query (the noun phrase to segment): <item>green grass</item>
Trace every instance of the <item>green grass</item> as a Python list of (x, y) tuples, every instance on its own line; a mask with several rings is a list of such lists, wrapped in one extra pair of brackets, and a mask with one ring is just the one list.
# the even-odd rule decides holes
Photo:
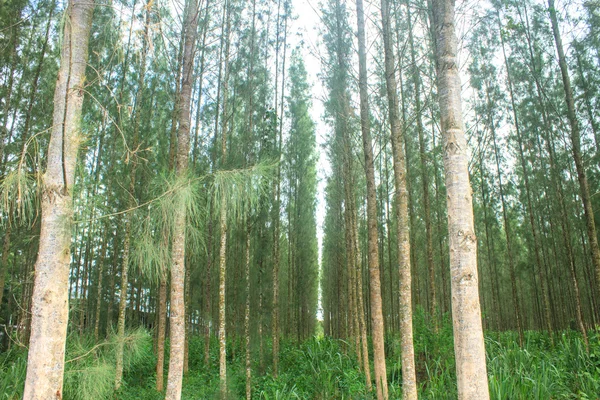
[[(570, 331), (556, 334), (553, 348), (547, 333), (530, 331), (525, 334), (525, 345), (520, 349), (516, 332), (488, 333), (486, 337), (487, 361), (491, 398), (500, 400), (571, 399), (600, 399), (600, 332), (590, 332), (590, 353), (586, 353), (580, 333)], [(273, 378), (270, 368), (270, 343), (264, 342), (265, 368), (264, 373), (259, 373), (258, 348), (253, 348), (253, 398), (262, 400), (285, 399), (373, 399), (372, 395), (366, 391), (365, 378), (351, 351), (352, 346), (344, 341), (323, 337), (315, 337), (301, 344), (283, 340), (281, 344), (279, 379)], [(415, 314), (415, 347), (420, 399), (457, 399), (451, 323), (445, 318), (436, 335), (422, 310)], [(99, 399), (112, 397), (111, 388), (103, 388), (97, 381), (110, 382), (114, 368), (110, 364), (110, 350), (108, 346), (93, 357), (84, 359), (77, 369), (70, 366), (65, 377), (65, 399)], [(219, 394), (218, 345), (215, 339), (211, 344), (210, 364), (204, 364), (204, 345), (202, 337), (191, 337), (189, 349), (190, 370), (184, 379), (182, 399), (217, 399)], [(124, 386), (115, 397), (121, 400), (145, 399), (158, 400), (164, 397), (155, 391), (154, 365), (155, 361), (149, 341), (140, 339), (143, 344), (130, 349), (131, 359), (125, 374)], [(26, 352), (14, 350), (0, 355), (0, 399), (17, 399), (21, 397), (26, 364)], [(228, 342), (228, 385), (231, 399), (245, 399), (245, 354), (242, 340)], [(400, 342), (398, 337), (388, 335), (386, 342), (387, 365), (390, 399), (400, 399), (402, 392), (401, 383)], [(68, 352), (73, 356), (81, 354), (92, 346), (88, 338), (71, 337)]]

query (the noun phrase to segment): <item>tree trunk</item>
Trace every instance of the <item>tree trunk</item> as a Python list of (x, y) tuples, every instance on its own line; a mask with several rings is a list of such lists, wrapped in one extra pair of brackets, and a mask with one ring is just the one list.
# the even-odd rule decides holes
[[(139, 160), (135, 159), (135, 154), (130, 154), (134, 157), (130, 160), (131, 165), (129, 173), (130, 174), (128, 207), (130, 211), (125, 214), (125, 236), (123, 248), (119, 310), (117, 329), (118, 340), (116, 354), (115, 390), (119, 389), (122, 382), (124, 349), (125, 327), (127, 300), (129, 259), (130, 254), (131, 242), (132, 219), (133, 215), (132, 210), (135, 206), (135, 192), (137, 168)], [(146, 57), (148, 42), (148, 14), (151, 12), (147, 6), (146, 11), (146, 18), (144, 42), (140, 64), (140, 73), (138, 83), (135, 114), (133, 124), (133, 137), (131, 149), (137, 149), (139, 144), (139, 132), (141, 116), (140, 108), (143, 101), (143, 94), (146, 63)]]
[[(381, 0), (381, 7), (385, 62), (385, 70), (388, 105), (388, 113), (391, 130), (391, 138), (394, 164), (394, 174), (396, 190), (396, 197), (398, 236), (398, 256), (400, 283), (400, 325), (402, 368), (402, 387), (403, 399), (417, 400), (417, 390), (414, 354), (412, 312), (412, 291), (410, 253), (410, 241), (408, 207), (406, 181), (406, 160), (403, 153), (404, 143), (399, 116), (399, 106), (395, 73), (395, 59), (391, 34), (390, 5), (388, 0)], [(431, 232), (430, 219), (427, 215), (426, 219), (427, 231), (427, 248), (432, 288), (432, 304), (435, 304), (435, 286), (433, 280), (433, 252), (431, 244)], [(428, 206), (428, 188), (424, 180), (424, 189), (426, 196), (426, 213), (429, 213)], [(423, 141), (422, 122), (418, 126), (421, 145)], [(424, 155), (422, 146), (421, 151), (421, 162), (424, 167)], [(419, 77), (415, 76), (415, 84), (418, 88)], [(435, 306), (432, 306), (432, 318), (434, 318)], [(418, 112), (420, 112), (419, 100), (417, 98)], [(424, 170), (422, 175), (426, 176), (427, 172)], [(414, 63), (414, 49), (412, 58)], [(412, 33), (411, 36), (410, 34), (412, 48)], [(420, 116), (417, 117), (420, 122)]]
[[(532, 204), (532, 199), (527, 166), (524, 155), (523, 144), (523, 139), (518, 118), (517, 111), (512, 82), (512, 77), (509, 60), (506, 54), (505, 48), (504, 37), (501, 30), (500, 36), (504, 62), (507, 74), (507, 80), (511, 103), (513, 117), (513, 121), (515, 125), (521, 168), (523, 169), (523, 178), (527, 199), (527, 208), (534, 245), (535, 257), (537, 270), (541, 281), (541, 290), (543, 299), (546, 327), (550, 336), (551, 342), (554, 346), (554, 341), (551, 322), (550, 303), (547, 286), (547, 281), (544, 268), (541, 261), (540, 250), (540, 245), (534, 217), (534, 212)], [(528, 34), (526, 35), (531, 62), (533, 60), (533, 54)], [(535, 64), (531, 64), (535, 75)], [(529, 24), (527, 20), (527, 30), (529, 30)], [(502, 28), (499, 20), (499, 28)]]
[[(422, 110), (420, 94), (421, 92), (421, 85), (414, 44), (411, 9), (410, 5), (407, 1), (407, 16), (409, 31), (410, 54), (412, 67), (412, 75), (414, 91), (415, 110), (419, 144), (420, 165), (422, 172), (423, 200), (424, 215), (426, 235), (426, 244), (427, 264), (429, 275), (429, 310), (433, 322), (435, 333), (438, 329), (437, 304), (436, 288), (435, 269), (433, 257), (433, 239), (432, 235), (429, 181), (427, 166), (427, 151), (424, 138), (424, 127), (422, 119)], [(390, 64), (390, 72), (386, 72), (386, 78), (389, 79), (390, 74), (393, 74), (394, 69), (394, 64)], [(393, 52), (390, 48), (390, 55), (393, 61)], [(398, 103), (396, 99), (396, 110)], [(389, 36), (391, 41), (391, 33)]]
[(554, 0), (548, 0), (549, 11), (553, 33), (557, 50), (567, 107), (567, 115), (569, 122), (571, 137), (573, 157), (575, 162), (580, 189), (581, 200), (583, 204), (585, 218), (592, 260), (595, 270), (596, 276), (597, 288), (600, 294), (600, 250), (597, 237), (590, 192), (582, 156), (580, 130), (575, 108), (574, 100), (566, 58), (563, 47), (559, 28)]
[(106, 230), (99, 261), (98, 262), (98, 271), (96, 303), (95, 319), (94, 332), (94, 337), (97, 342), (99, 337), (99, 332), (100, 316), (102, 303), (103, 281), (104, 263), (106, 256), (108, 245), (108, 239), (109, 231), (107, 225), (105, 228)]
[(370, 296), (373, 344), (375, 375), (377, 395), (378, 400), (387, 400), (388, 396), (387, 378), (384, 345), (384, 323), (383, 319), (378, 248), (377, 213), (376, 190), (374, 168), (374, 160), (370, 127), (370, 121), (368, 97), (366, 54), (364, 18), (363, 4), (362, 0), (357, 0), (357, 14), (359, 57), (359, 81), (361, 128), (364, 153), (367, 188), (368, 250), (368, 258), (370, 281)]
[[(185, 204), (182, 202), (176, 206), (173, 228), (171, 272), (170, 303), (170, 347), (169, 366), (165, 400), (177, 400), (181, 399), (185, 346), (185, 269), (186, 219), (187, 210)], [(194, 56), (197, 33), (198, 15), (198, 0), (187, 0), (185, 9), (183, 65), (179, 110), (179, 128), (177, 140), (177, 150), (176, 163), (177, 179), (185, 179), (188, 169), (188, 163), (190, 143), (190, 120), (191, 94), (194, 81), (193, 74)]]
[(246, 295), (244, 326), (244, 330), (246, 350), (245, 354), (246, 358), (245, 360), (246, 378), (246, 396), (247, 400), (251, 400), (252, 395), (251, 386), (252, 373), (251, 364), (250, 339), (250, 265), (250, 258), (251, 228), (249, 222), (247, 224), (245, 258), (245, 273)]
[[(219, 221), (220, 227), (219, 270), (219, 329), (218, 333), (219, 347), (220, 399), (225, 400), (228, 395), (227, 381), (226, 338), (226, 281), (227, 271), (226, 267), (227, 239), (227, 199), (222, 197), (219, 204), (220, 210), (220, 217)], [(224, 168), (226, 164), (227, 154), (228, 112), (228, 98), (229, 94), (228, 89), (228, 85), (230, 70), (229, 60), (230, 52), (231, 10), (229, 1), (225, 1), (223, 5), (223, 16), (225, 33), (222, 40), (225, 41), (225, 47), (224, 60), (225, 70), (223, 82), (223, 99), (220, 167)]]
[(45, 400), (62, 398), (65, 347), (68, 318), (68, 291), (70, 256), (72, 205), (72, 190), (79, 143), (81, 139), (80, 126), (84, 92), (82, 87), (85, 83), (85, 71), (87, 63), (89, 35), (91, 27), (94, 1), (70, 0), (67, 10), (62, 49), (54, 100), (53, 126), (48, 151), (47, 169), (42, 181), (42, 222), (38, 258), (35, 269), (35, 278), (32, 302), (31, 337), (29, 349), (27, 373), (25, 383), (24, 398)]
[(507, 245), (506, 249), (509, 267), (509, 271), (511, 282), (512, 297), (514, 308), (514, 315), (516, 322), (517, 329), (519, 337), (519, 345), (522, 347), (524, 343), (524, 336), (520, 302), (517, 291), (517, 285), (516, 278), (514, 257), (512, 249), (512, 237), (510, 223), (504, 192), (504, 187), (502, 178), (502, 174), (500, 166), (500, 160), (497, 143), (495, 122), (492, 115), (492, 102), (489, 96), (491, 89), (486, 83), (486, 95), (488, 116), (488, 123), (492, 137), (492, 141), (494, 152), (496, 169), (498, 180), (498, 187), (500, 196), (504, 227), (505, 237)]
[(451, 279), (453, 324), (458, 394), (461, 400), (482, 400), (489, 399), (485, 352), (479, 298), (477, 267), (477, 241), (474, 229), (472, 198), (472, 192), (469, 180), (467, 147), (462, 116), (461, 89), (456, 57), (457, 53), (457, 42), (454, 23), (454, 0), (432, 0), (432, 10), (435, 30), (437, 78), (444, 149), (444, 161), (446, 178)]
[(158, 314), (157, 329), (157, 353), (156, 376), (156, 390), (160, 392), (164, 391), (164, 361), (165, 347), (166, 325), (167, 287), (166, 276), (161, 276), (159, 286)]

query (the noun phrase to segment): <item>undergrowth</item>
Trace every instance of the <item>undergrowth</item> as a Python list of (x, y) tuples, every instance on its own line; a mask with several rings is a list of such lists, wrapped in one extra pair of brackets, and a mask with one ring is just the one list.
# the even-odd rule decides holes
[[(491, 399), (501, 400), (600, 399), (600, 331), (590, 332), (590, 350), (587, 354), (580, 333), (572, 331), (557, 333), (553, 347), (547, 332), (526, 332), (524, 347), (519, 347), (516, 332), (486, 333), (487, 364)], [(373, 395), (367, 391), (364, 376), (352, 352), (353, 344), (326, 337), (315, 337), (300, 344), (284, 340), (281, 344), (279, 376), (275, 379), (270, 368), (270, 345), (265, 338), (262, 367), (260, 362), (258, 344), (253, 350), (253, 399), (265, 400), (318, 399), (374, 399)], [(88, 356), (67, 365), (65, 377), (65, 399), (93, 400), (113, 397), (122, 400), (160, 400), (165, 396), (155, 391), (155, 360), (149, 335), (131, 341), (139, 344), (129, 348), (123, 388), (116, 394), (111, 393), (114, 374), (111, 344), (94, 349), (92, 357)], [(420, 399), (444, 400), (457, 398), (455, 366), (451, 322), (447, 316), (439, 326), (436, 332), (423, 310), (419, 309), (415, 315), (415, 358)], [(182, 399), (219, 399), (218, 343), (212, 339), (209, 364), (204, 363), (204, 343), (202, 337), (195, 336), (189, 339), (189, 373), (184, 377)], [(21, 399), (26, 366), (26, 354), (21, 350), (12, 350), (0, 356), (0, 399)], [(228, 385), (230, 399), (245, 399), (245, 356), (244, 341), (240, 339), (228, 341)], [(390, 399), (400, 399), (402, 394), (401, 382), (400, 341), (397, 335), (387, 335), (386, 343), (387, 369)], [(89, 336), (70, 337), (67, 349), (67, 359), (81, 356), (95, 346)]]

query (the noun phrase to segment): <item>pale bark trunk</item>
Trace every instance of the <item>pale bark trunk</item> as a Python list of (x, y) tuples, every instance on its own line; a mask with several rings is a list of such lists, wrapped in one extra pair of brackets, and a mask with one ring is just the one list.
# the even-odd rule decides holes
[(474, 229), (472, 194), (468, 169), (468, 146), (464, 133), (461, 104), (461, 89), (457, 63), (457, 42), (454, 23), (454, 0), (432, 0), (436, 42), (436, 62), (444, 151), (444, 161), (446, 177), (452, 300), (452, 308), (458, 394), (460, 400), (482, 400), (489, 399), (485, 352), (479, 298), (477, 266), (477, 241)]
[(220, 242), (219, 285), (219, 330), (218, 334), (219, 344), (219, 356), (220, 386), (221, 400), (227, 399), (227, 377), (226, 354), (226, 257), (227, 235), (227, 214), (226, 199), (223, 197), (221, 201), (220, 230), (221, 228)]
[(368, 259), (370, 279), (370, 297), (375, 375), (377, 396), (378, 400), (386, 400), (388, 396), (387, 378), (384, 345), (384, 330), (378, 248), (377, 211), (373, 150), (370, 129), (367, 78), (366, 53), (363, 4), (362, 0), (357, 0), (357, 13), (359, 60), (359, 83), (361, 127), (364, 152), (366, 181), (367, 181), (367, 209), (368, 231)]
[(245, 365), (246, 369), (246, 396), (247, 400), (251, 400), (252, 395), (251, 386), (252, 373), (251, 364), (250, 339), (250, 265), (250, 248), (251, 238), (250, 233), (251, 229), (249, 223), (247, 222), (246, 242), (245, 257), (245, 272), (246, 294), (245, 315), (244, 322), (246, 353)]
[[(179, 400), (181, 396), (185, 353), (185, 268), (186, 220), (187, 215), (186, 205), (182, 202), (177, 207), (173, 228), (172, 253), (170, 276), (171, 280), (170, 295), (170, 352), (167, 385), (165, 400)], [(184, 43), (182, 77), (179, 110), (179, 128), (177, 140), (177, 147), (176, 166), (178, 179), (182, 179), (187, 175), (190, 143), (190, 120), (191, 94), (194, 81), (193, 74), (194, 54), (197, 34), (198, 14), (198, 0), (188, 0), (186, 6), (184, 28)]]
[[(385, 63), (385, 70), (388, 105), (388, 112), (391, 130), (394, 174), (396, 190), (396, 197), (398, 236), (398, 256), (400, 283), (400, 324), (402, 368), (402, 387), (403, 399), (417, 400), (417, 390), (414, 354), (412, 312), (412, 291), (410, 253), (410, 241), (408, 207), (408, 196), (406, 184), (406, 160), (403, 153), (404, 141), (401, 130), (401, 125), (398, 113), (399, 107), (395, 74), (395, 63), (390, 25), (390, 6), (388, 0), (381, 0), (381, 7)], [(431, 283), (434, 289), (433, 272), (433, 251), (431, 245), (431, 229), (429, 215), (426, 219), (427, 231), (427, 249)], [(418, 122), (420, 143), (423, 141), (422, 122)], [(428, 187), (424, 180), (424, 190), (427, 195), (426, 212), (429, 213), (428, 206)], [(414, 51), (411, 34), (410, 38), (413, 63), (414, 61)], [(432, 295), (432, 305), (435, 305), (435, 296), (434, 291)], [(418, 76), (414, 76), (415, 84), (418, 88)], [(434, 320), (435, 306), (431, 309)], [(421, 160), (424, 167), (423, 153)], [(416, 104), (420, 104), (418, 98)], [(424, 170), (424, 176), (428, 173)]]
[(79, 145), (82, 139), (80, 131), (81, 115), (84, 93), (82, 87), (85, 83), (85, 71), (87, 63), (89, 35), (95, 1), (70, 0), (66, 14), (61, 61), (55, 90), (53, 124), (48, 152), (47, 170), (43, 177), (42, 208), (42, 222), (38, 258), (35, 269), (35, 277), (32, 301), (31, 333), (24, 393), (24, 398), (45, 400), (62, 398), (65, 347), (68, 317), (68, 291), (70, 256), (72, 205), (72, 189)]
[[(219, 346), (220, 395), (222, 400), (226, 399), (228, 394), (227, 381), (226, 340), (226, 281), (227, 271), (226, 267), (227, 239), (227, 199), (223, 196), (220, 200), (220, 239), (219, 262), (219, 330), (218, 334)], [(229, 59), (230, 47), (231, 13), (229, 1), (226, 1), (223, 6), (223, 18), (226, 32), (223, 38), (225, 42), (224, 64), (225, 68), (223, 83), (223, 100), (222, 123), (221, 146), (221, 157), (220, 164), (222, 168), (226, 165), (227, 153), (228, 113), (228, 104), (229, 89), (228, 84), (230, 72)]]

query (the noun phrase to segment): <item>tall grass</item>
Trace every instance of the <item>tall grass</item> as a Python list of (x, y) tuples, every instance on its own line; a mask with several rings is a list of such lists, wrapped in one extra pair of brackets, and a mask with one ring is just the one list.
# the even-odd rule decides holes
[[(487, 364), (491, 399), (503, 400), (600, 399), (600, 331), (590, 332), (590, 352), (587, 353), (579, 332), (569, 331), (556, 334), (554, 348), (546, 332), (526, 332), (525, 345), (520, 349), (516, 332), (486, 333)], [(365, 377), (352, 353), (353, 346), (343, 341), (325, 337), (315, 337), (300, 344), (290, 341), (281, 342), (280, 373), (276, 380), (270, 372), (270, 343), (264, 339), (265, 370), (261, 372), (257, 348), (253, 348), (253, 399), (266, 400), (327, 399), (374, 399), (373, 395), (366, 391)], [(445, 400), (457, 399), (456, 379), (451, 321), (446, 316), (436, 334), (425, 312), (419, 308), (415, 314), (415, 344), (419, 399)], [(91, 338), (70, 336), (67, 351), (71, 359), (91, 353), (68, 364), (65, 379), (65, 399), (93, 400), (111, 398), (114, 373), (110, 344), (95, 349)], [(182, 399), (219, 399), (218, 345), (215, 338), (211, 343), (210, 364), (204, 364), (204, 345), (202, 337), (190, 337), (189, 352), (190, 371), (184, 379)], [(125, 375), (126, 383), (116, 396), (121, 400), (147, 399), (158, 400), (164, 397), (155, 391), (154, 365), (150, 339), (131, 340), (142, 345), (129, 346), (129, 367)], [(20, 399), (22, 394), (22, 386), (26, 365), (26, 353), (21, 350), (13, 350), (0, 356), (0, 399)], [(244, 342), (239, 338), (228, 342), (228, 361), (229, 399), (245, 399), (245, 375)], [(385, 342), (390, 399), (398, 399), (402, 397), (400, 350), (400, 338), (389, 334)]]
[[(99, 343), (94, 342), (93, 335), (78, 335), (72, 332), (67, 339), (63, 391), (63, 399), (68, 400), (99, 400), (110, 399), (114, 396), (115, 360), (115, 337), (111, 337), (107, 340)], [(0, 399), (22, 399), (26, 373), (27, 357), (27, 351), (23, 348), (14, 348), (0, 356)], [(125, 340), (125, 365), (126, 371), (134, 371), (142, 364), (153, 358), (151, 338), (146, 331), (139, 329), (127, 333)]]

